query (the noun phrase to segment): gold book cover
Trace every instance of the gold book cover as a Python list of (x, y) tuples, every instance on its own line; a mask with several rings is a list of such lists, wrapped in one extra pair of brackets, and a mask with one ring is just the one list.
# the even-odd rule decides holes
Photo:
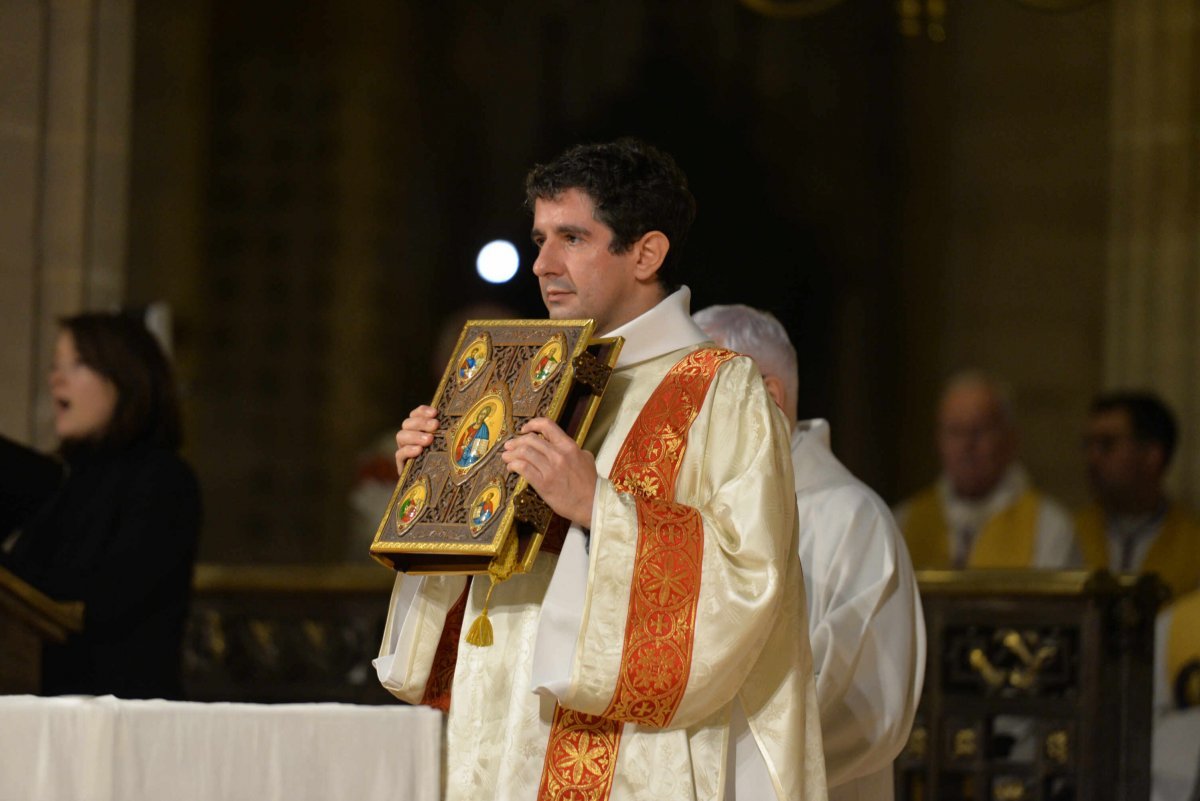
[(370, 549), (371, 557), (395, 570), (415, 574), (475, 574), (487, 572), (496, 560), (507, 559), (510, 570), (528, 570), (539, 550), (558, 548), (569, 524), (550, 510), (521, 476), (508, 472), (499, 454), (505, 441), (518, 433), (525, 422), (539, 416), (553, 419), (580, 445), (585, 438), (622, 345), (621, 338), (592, 340), (593, 320), (470, 320), (465, 324), (431, 404), (438, 410), (439, 427), (429, 448), (406, 465)]

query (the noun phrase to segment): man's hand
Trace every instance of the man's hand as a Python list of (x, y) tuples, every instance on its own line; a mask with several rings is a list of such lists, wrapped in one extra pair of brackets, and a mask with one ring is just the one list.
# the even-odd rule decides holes
[(561, 516), (585, 528), (590, 527), (597, 475), (594, 457), (582, 449), (558, 426), (548, 418), (540, 417), (528, 421), (521, 429), (520, 435), (506, 441), (501, 457), (509, 469), (525, 478), (552, 510)]
[(403, 475), (405, 464), (410, 460), (420, 455), (433, 441), (433, 433), (438, 429), (437, 410), (431, 406), (423, 405), (413, 410), (403, 422), (400, 430), (396, 435), (397, 448), (395, 455), (398, 475)]

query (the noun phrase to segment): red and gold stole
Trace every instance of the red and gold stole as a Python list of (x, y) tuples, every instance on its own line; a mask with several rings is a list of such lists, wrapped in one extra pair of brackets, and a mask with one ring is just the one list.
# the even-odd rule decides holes
[(438, 643), (424, 694), (420, 704), (437, 708), (445, 712), (449, 712), (452, 684), (455, 670), (459, 640), (470, 586), (469, 581), (454, 604), (450, 608)]
[(638, 515), (638, 538), (620, 671), (612, 701), (600, 717), (556, 706), (538, 796), (539, 801), (602, 801), (610, 795), (623, 721), (658, 727), (668, 726), (683, 696), (691, 663), (695, 615), (699, 596), (703, 548), (703, 522), (697, 509), (674, 502), (676, 480), (686, 447), (688, 434), (720, 365), (737, 354), (709, 347), (689, 353), (668, 372), (639, 414), (616, 457), (610, 479), (617, 491), (633, 495)]

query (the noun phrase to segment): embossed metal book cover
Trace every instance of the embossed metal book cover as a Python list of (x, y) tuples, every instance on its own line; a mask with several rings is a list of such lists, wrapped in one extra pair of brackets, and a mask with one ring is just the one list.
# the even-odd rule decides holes
[(503, 553), (516, 570), (527, 570), (544, 542), (551, 548), (565, 533), (567, 522), (552, 513), (523, 478), (509, 472), (500, 457), (503, 443), (517, 433), (525, 422), (540, 415), (555, 420), (578, 444), (583, 442), (622, 344), (621, 338), (592, 340), (593, 320), (470, 320), (464, 326), (431, 405), (438, 409), (439, 427), (429, 448), (405, 467), (371, 547), (371, 557), (394, 569), (415, 574), (483, 574)]

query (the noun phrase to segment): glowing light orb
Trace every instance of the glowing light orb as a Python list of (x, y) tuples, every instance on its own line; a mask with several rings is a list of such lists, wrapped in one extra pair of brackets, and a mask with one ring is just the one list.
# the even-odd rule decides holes
[(494, 284), (504, 283), (514, 278), (519, 266), (519, 255), (515, 246), (510, 242), (503, 240), (496, 240), (487, 244), (480, 250), (476, 261), (477, 271), (480, 277), (486, 281)]

